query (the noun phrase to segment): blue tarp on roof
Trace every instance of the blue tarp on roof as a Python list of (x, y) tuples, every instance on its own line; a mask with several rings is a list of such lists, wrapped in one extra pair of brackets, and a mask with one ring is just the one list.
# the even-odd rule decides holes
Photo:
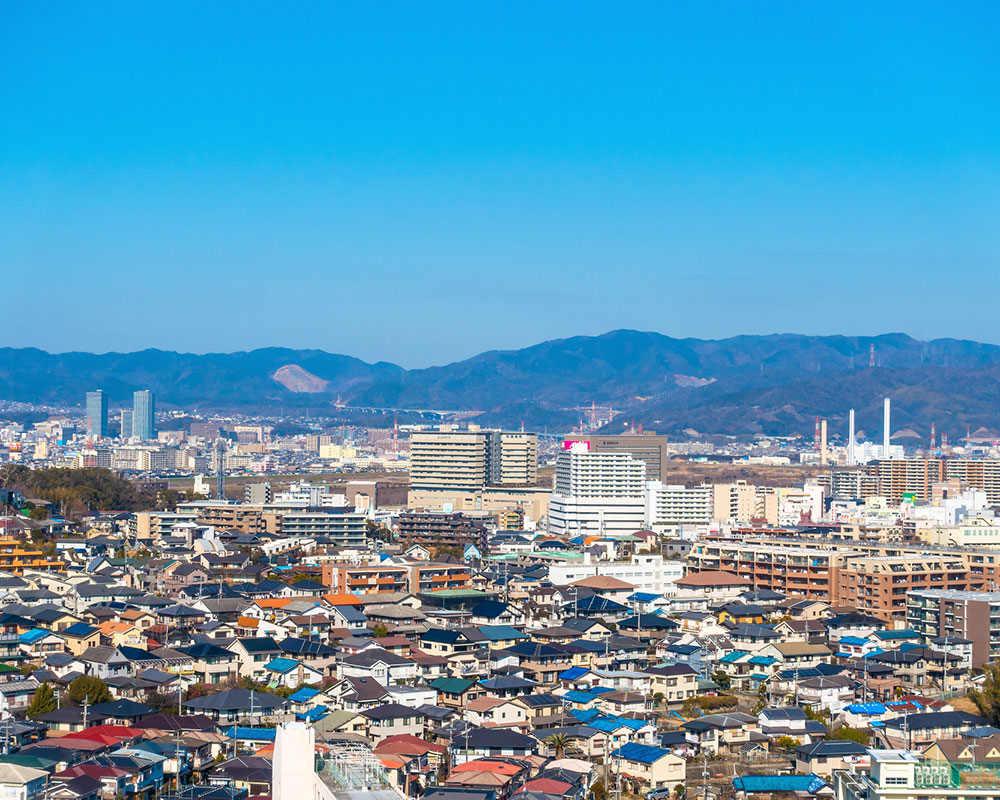
[(18, 636), (19, 643), (31, 644), (43, 638), (53, 632), (46, 629), (37, 628), (33, 628)]
[(887, 712), (886, 706), (880, 703), (871, 702), (873, 703), (855, 703), (847, 706), (846, 710), (851, 713), (859, 714), (872, 715), (883, 714)]
[(234, 726), (223, 732), (223, 735), (229, 738), (234, 738), (246, 740), (263, 741), (274, 741), (276, 732), (275, 728), (259, 728)]
[(754, 656), (747, 660), (749, 664), (768, 666), (777, 662), (777, 658), (766, 656)]
[(589, 668), (579, 667), (572, 667), (558, 674), (558, 679), (571, 681), (575, 680), (589, 672)]
[(293, 659), (279, 657), (272, 660), (265, 667), (265, 669), (280, 673), (288, 673), (298, 668), (299, 662)]
[(297, 703), (302, 702), (306, 702), (319, 694), (319, 690), (309, 687), (303, 687), (288, 697), (291, 702)]
[(841, 638), (838, 643), (840, 644), (859, 645), (864, 645), (869, 641), (865, 638), (852, 636), (847, 636)]
[(572, 709), (569, 713), (577, 719), (584, 723), (588, 724), (593, 720), (601, 717), (601, 712), (595, 709)]
[(734, 789), (747, 793), (799, 792), (814, 794), (820, 790), (827, 784), (815, 774), (807, 775), (750, 775), (734, 778), (733, 783)]

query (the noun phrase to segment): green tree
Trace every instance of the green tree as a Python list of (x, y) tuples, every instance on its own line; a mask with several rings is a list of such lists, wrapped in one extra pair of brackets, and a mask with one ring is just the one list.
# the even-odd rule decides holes
[(590, 795), (589, 794), (590, 800), (607, 800), (608, 794), (604, 780), (598, 780), (591, 786)]
[(855, 728), (848, 726), (841, 726), (832, 736), (833, 739), (850, 741), (863, 745), (868, 745), (870, 737), (869, 731), (859, 728)]
[(793, 737), (785, 735), (778, 737), (775, 743), (779, 747), (786, 750), (791, 750), (798, 746), (799, 746), (799, 741)]
[(994, 725), (1000, 724), (1000, 663), (995, 663), (984, 666), (985, 680), (981, 689), (976, 689), (969, 692), (968, 697), (976, 706), (981, 715), (985, 717)]
[(556, 758), (560, 759), (564, 757), (566, 748), (570, 742), (570, 737), (566, 734), (558, 733), (550, 736), (544, 740), (545, 744), (549, 747), (554, 749)]
[(382, 638), (388, 636), (389, 631), (386, 626), (382, 623), (378, 623), (373, 630), (373, 634), (375, 638)]
[(685, 797), (686, 793), (686, 788), (683, 783), (679, 783), (674, 785), (674, 793), (676, 797), (680, 800)]
[(654, 707), (659, 707), (663, 702), (664, 698), (664, 694), (662, 692), (658, 692), (653, 695)]
[(69, 686), (67, 696), (70, 702), (81, 707), (86, 702), (90, 705), (107, 702), (112, 699), (109, 689), (104, 681), (92, 676), (80, 676), (72, 681)]
[(49, 712), (56, 709), (57, 701), (53, 690), (48, 683), (43, 683), (36, 691), (34, 696), (26, 711), (26, 716), (32, 718)]
[(729, 674), (721, 670), (717, 670), (712, 676), (712, 680), (724, 691), (728, 690), (731, 686), (732, 680)]

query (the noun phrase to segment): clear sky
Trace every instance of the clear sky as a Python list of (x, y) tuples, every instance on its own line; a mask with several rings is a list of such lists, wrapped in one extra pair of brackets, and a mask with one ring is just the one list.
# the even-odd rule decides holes
[(318, 348), (417, 367), (547, 339), (625, 327), (707, 338), (778, 331), (866, 334), (889, 331), (999, 341), (994, 309), (1000, 284), (1000, 8), (994, 3), (404, 3), (5, 3), (0, 11), (0, 261), (6, 317), (0, 344), (50, 349), (227, 351), (274, 345)]

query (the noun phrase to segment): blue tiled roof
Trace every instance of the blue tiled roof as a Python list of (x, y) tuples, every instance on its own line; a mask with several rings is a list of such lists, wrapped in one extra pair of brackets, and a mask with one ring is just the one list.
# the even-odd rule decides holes
[(664, 756), (669, 755), (670, 751), (659, 747), (630, 742), (613, 751), (612, 755), (636, 762), (647, 764), (652, 764)]

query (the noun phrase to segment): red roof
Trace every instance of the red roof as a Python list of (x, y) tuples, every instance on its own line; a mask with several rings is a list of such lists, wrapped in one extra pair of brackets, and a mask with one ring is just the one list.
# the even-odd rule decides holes
[(99, 742), (103, 744), (115, 744), (125, 739), (136, 739), (143, 738), (145, 733), (141, 730), (122, 725), (96, 725), (80, 731), (66, 734), (61, 740), (72, 739), (81, 739), (93, 742)]
[(502, 762), (498, 762), (482, 760), (472, 760), (459, 765), (452, 768), (452, 774), (462, 772), (487, 772), (510, 776), (515, 775), (523, 769), (515, 765)]
[(568, 783), (551, 779), (540, 778), (526, 782), (522, 788), (517, 791), (520, 793), (530, 791), (536, 791), (547, 794), (558, 795), (563, 795), (572, 789), (572, 785)]
[(434, 744), (414, 735), (406, 734), (399, 734), (386, 737), (375, 746), (374, 751), (377, 755), (388, 754), (419, 755), (432, 752), (442, 754), (447, 750), (446, 746)]

